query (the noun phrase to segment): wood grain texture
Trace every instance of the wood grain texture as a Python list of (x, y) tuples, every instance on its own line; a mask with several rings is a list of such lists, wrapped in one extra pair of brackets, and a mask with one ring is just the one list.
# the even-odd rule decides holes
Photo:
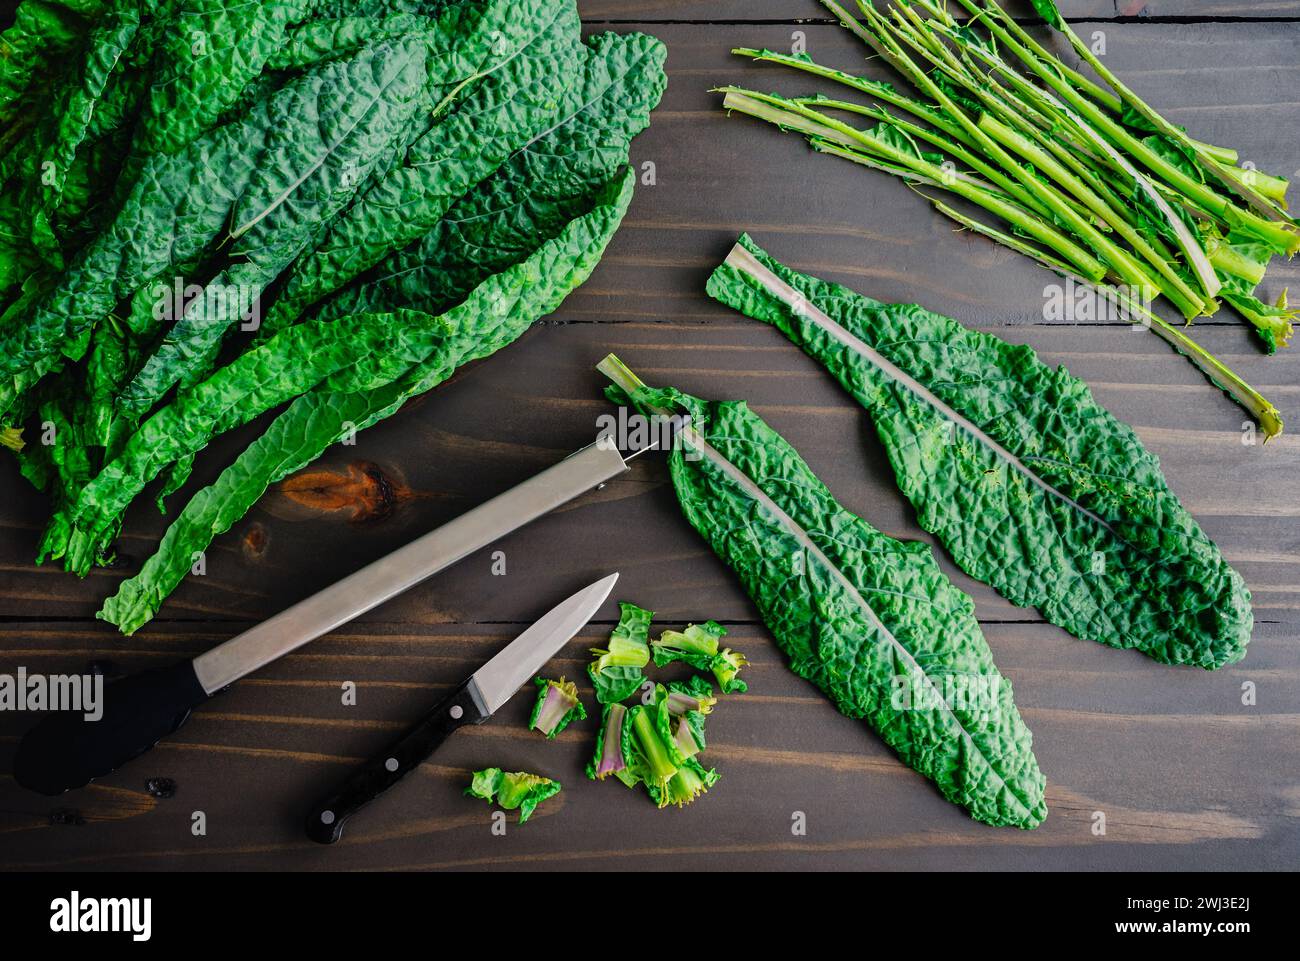
[[(644, 457), (629, 475), (503, 541), (508, 574), (493, 577), (486, 551), (220, 696), (155, 753), (89, 789), (53, 801), (26, 794), (0, 775), (0, 866), (172, 869), (550, 868), (1284, 868), (1300, 858), (1300, 434), (1250, 446), (1243, 413), (1152, 334), (1122, 326), (1045, 324), (1043, 290), (1055, 278), (978, 238), (954, 232), (901, 184), (808, 152), (796, 138), (721, 111), (709, 87), (732, 81), (791, 92), (813, 89), (778, 68), (749, 66), (726, 53), (733, 44), (788, 46), (791, 24), (655, 24), (633, 24), (669, 44), (670, 89), (632, 158), (655, 166), (597, 272), (555, 315), (498, 356), (475, 366), (274, 491), (209, 551), (207, 576), (188, 579), (155, 622), (130, 639), (92, 618), (104, 596), (150, 552), (167, 521), (143, 498), (128, 518), (124, 565), (80, 580), (30, 560), (47, 505), (8, 467), (0, 472), (0, 670), (73, 671), (95, 660), (128, 671), (196, 654), (588, 443), (604, 404), (593, 363), (613, 350), (646, 377), (716, 397), (744, 397), (797, 447), (845, 505), (894, 537), (927, 539), (898, 491), (866, 417), (820, 369), (773, 330), (735, 315), (703, 295), (704, 280), (743, 229), (787, 263), (885, 299), (915, 300), (1065, 364), (1160, 457), (1172, 487), (1251, 585), (1258, 626), (1246, 661), (1215, 674), (1178, 670), (1072, 638), (939, 561), (974, 599), (999, 667), (1012, 679), (1049, 785), (1049, 821), (1031, 834), (977, 826), (786, 668), (734, 579), (679, 516), (662, 462)], [(733, 645), (752, 657), (751, 693), (726, 699), (712, 718), (709, 758), (724, 776), (710, 795), (684, 812), (662, 812), (620, 786), (584, 781), (592, 721), (549, 743), (526, 731), (526, 696), (489, 725), (459, 737), (399, 790), (360, 817), (335, 851), (301, 840), (299, 817), (313, 797), (489, 656), (518, 628), (571, 591), (613, 568), (623, 572), (617, 595), (657, 609), (665, 624), (712, 616), (731, 624)], [(1126, 23), (1108, 27), (1109, 62), (1145, 96), (1199, 137), (1235, 146), (1266, 170), (1296, 171), (1298, 23)], [(490, 764), (550, 773), (567, 787), (528, 824), (493, 838), (487, 805), (458, 796), (469, 769)], [(1266, 393), (1300, 431), (1300, 359), (1291, 351), (1267, 359), (1227, 310), (1192, 333)], [(786, 19), (813, 3), (590, 3), (582, 4), (593, 31), (602, 19)], [(862, 51), (836, 26), (802, 26), (817, 59), (860, 67)], [(581, 677), (585, 649), (602, 639), (616, 616), (612, 601), (550, 669)], [(212, 444), (185, 493), (210, 480), (257, 431), (257, 424)], [(0, 712), (0, 772), (30, 718)], [(1274, 264), (1269, 292), (1300, 282), (1296, 266)], [(144, 783), (156, 775), (176, 780), (176, 797), (151, 798)], [(341, 681), (359, 683), (358, 707), (339, 705)], [(208, 837), (190, 836), (192, 811), (208, 814)], [(1181, 12), (1245, 8), (1243, 4), (1185, 3)], [(808, 814), (808, 836), (791, 836), (792, 812)], [(1257, 686), (1258, 707), (1241, 705), (1243, 683)], [(1107, 835), (1092, 834), (1095, 811), (1106, 814)], [(1067, 5), (1100, 16), (1106, 3)]]
[[(763, 21), (826, 20), (831, 18), (826, 8), (814, 0), (579, 0), (579, 9), (584, 19), (622, 21)], [(1235, 19), (1292, 18), (1300, 16), (1300, 2), (1294, 0), (1108, 0), (1057, 0), (1057, 6), (1069, 21), (1090, 21), (1123, 18)], [(1020, 19), (1037, 20), (1027, 0), (998, 0)], [(955, 1), (948, 5), (960, 10)], [(856, 9), (851, 1), (847, 8)]]
[[(1295, 634), (1272, 624), (1260, 627), (1247, 663), (1211, 675), (1166, 669), (1138, 656), (1080, 642), (1042, 624), (993, 624), (984, 628), (1001, 668), (1013, 682), (1048, 782), (1049, 820), (1035, 832), (994, 829), (973, 822), (892, 756), (865, 726), (840, 716), (816, 690), (791, 674), (763, 631), (734, 625), (727, 641), (751, 656), (751, 693), (724, 698), (710, 719), (707, 757), (724, 775), (711, 794), (684, 811), (663, 811), (616, 783), (590, 783), (580, 773), (591, 750), (594, 720), (576, 724), (552, 743), (527, 730), (528, 698), (516, 698), (492, 722), (457, 735), (402, 786), (356, 817), (340, 845), (325, 851), (300, 840), (301, 812), (353, 764), (379, 750), (431, 701), (497, 650), (510, 636), (497, 626), (421, 626), (388, 623), (341, 631), (210, 701), (178, 734), (127, 770), (58, 802), (35, 798), (0, 778), (0, 867), (313, 869), (481, 867), (672, 870), (774, 866), (809, 869), (926, 867), (1281, 868), (1294, 864), (1294, 821), (1300, 804), (1293, 779), (1300, 757), (1300, 676), (1291, 653)], [(566, 789), (522, 827), (511, 822), (504, 837), (492, 836), (489, 806), (459, 795), (471, 769), (489, 764), (536, 771), (561, 780)], [(14, 625), (0, 632), (6, 648), (38, 652), (46, 669), (78, 670), (106, 635), (83, 625)], [(198, 651), (225, 635), (217, 625), (179, 625), (117, 644), (117, 665), (133, 669)], [(602, 641), (609, 626), (592, 625), (557, 657), (550, 670), (581, 677), (586, 648)], [(156, 800), (144, 788), (152, 776), (175, 780), (175, 796)], [(1243, 708), (1238, 695), (1245, 679), (1259, 684), (1261, 707)], [(339, 685), (348, 679), (360, 686), (357, 707), (341, 707)], [(192, 838), (188, 825), (195, 809), (207, 815), (208, 836)], [(0, 730), (0, 764), (12, 753), (12, 723)], [(806, 814), (808, 835), (790, 834), (794, 812)], [(1096, 812), (1105, 814), (1106, 835), (1093, 835)], [(1259, 763), (1261, 744), (1270, 744), (1269, 763)]]

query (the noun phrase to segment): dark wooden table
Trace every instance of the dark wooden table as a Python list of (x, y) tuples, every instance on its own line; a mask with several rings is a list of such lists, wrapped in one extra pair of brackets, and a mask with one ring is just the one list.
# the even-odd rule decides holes
[[(731, 45), (787, 47), (798, 29), (818, 59), (855, 66), (862, 51), (809, 0), (593, 0), (581, 4), (591, 31), (644, 29), (667, 42), (670, 86), (651, 128), (634, 143), (634, 163), (655, 165), (598, 271), (560, 310), (519, 342), (325, 457), (291, 488), (278, 487), (210, 550), (206, 576), (190, 578), (139, 635), (124, 639), (92, 615), (130, 568), (98, 571), (83, 581), (31, 561), (46, 506), (7, 463), (0, 473), (0, 670), (72, 672), (96, 661), (129, 671), (194, 655), (586, 444), (604, 404), (593, 364), (612, 349), (645, 375), (705, 395), (746, 398), (798, 447), (843, 503), (892, 536), (924, 539), (865, 418), (823, 371), (777, 334), (706, 299), (703, 281), (743, 229), (787, 263), (887, 300), (915, 300), (1064, 363), (1160, 457), (1172, 486), (1253, 589), (1257, 629), (1246, 660), (1216, 673), (1165, 668), (1139, 655), (1076, 640), (941, 562), (975, 602), (998, 665), (1012, 680), (1047, 780), (1051, 817), (1033, 833), (977, 825), (892, 755), (868, 728), (840, 716), (814, 688), (792, 676), (733, 577), (679, 516), (662, 462), (646, 456), (625, 479), (503, 541), (508, 574), (493, 577), (487, 551), (235, 687), (196, 715), (178, 735), (120, 773), (57, 800), (30, 795), (0, 775), (0, 867), (118, 869), (430, 869), (444, 867), (613, 869), (1046, 868), (1294, 869), (1300, 857), (1300, 443), (1294, 432), (1264, 446), (1243, 444), (1245, 415), (1154, 335), (1121, 325), (1045, 325), (1040, 315), (1047, 275), (1015, 255), (952, 229), (899, 183), (808, 152), (797, 139), (722, 111), (708, 87), (730, 81), (798, 92), (801, 78), (729, 57)], [(663, 625), (714, 616), (751, 660), (749, 694), (728, 698), (711, 718), (709, 756), (723, 780), (689, 809), (658, 811), (641, 795), (582, 777), (594, 731), (591, 721), (548, 743), (525, 728), (531, 698), (519, 696), (491, 723), (461, 735), (326, 850), (302, 838), (305, 805), (556, 601), (611, 569), (623, 572), (617, 595), (656, 610)], [(1300, 2), (1073, 0), (1060, 4), (1085, 34), (1105, 31), (1109, 64), (1172, 120), (1277, 174), (1300, 174)], [(1294, 350), (1266, 359), (1227, 309), (1193, 334), (1267, 393), (1300, 431), (1300, 363)], [(489, 806), (460, 796), (470, 769), (491, 765), (544, 772), (566, 785), (528, 824), (494, 837)], [(586, 649), (603, 641), (617, 613), (612, 600), (550, 668), (585, 681)], [(166, 521), (143, 501), (129, 519), (125, 554), (147, 557)], [(250, 435), (238, 433), (202, 456), (195, 482), (208, 482)], [(0, 771), (30, 718), (0, 713)], [(1300, 286), (1298, 268), (1277, 263), (1267, 293)], [(172, 778), (175, 796), (152, 797), (147, 780)], [(358, 684), (356, 707), (341, 705), (342, 682)], [(191, 833), (194, 812), (206, 815), (206, 835)], [(790, 830), (797, 811), (806, 815), (806, 836)]]

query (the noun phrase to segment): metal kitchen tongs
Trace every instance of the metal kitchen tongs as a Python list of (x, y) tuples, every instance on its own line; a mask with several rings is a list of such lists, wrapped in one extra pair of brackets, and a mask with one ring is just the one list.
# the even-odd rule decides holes
[[(662, 445), (657, 441), (624, 457), (612, 439), (605, 436), (551, 467), (243, 633), (188, 661), (132, 675), (105, 687), (102, 717), (88, 722), (81, 713), (51, 714), (27, 733), (18, 747), (13, 774), (19, 785), (52, 796), (84, 785), (147, 751), (182, 725), (193, 709), (234, 682), (374, 608), (474, 552), (628, 470), (631, 459)], [(671, 438), (677, 425), (671, 423), (664, 436)]]

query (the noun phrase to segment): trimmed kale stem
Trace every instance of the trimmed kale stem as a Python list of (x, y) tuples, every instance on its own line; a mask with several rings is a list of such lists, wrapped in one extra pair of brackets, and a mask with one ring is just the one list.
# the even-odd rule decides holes
[[(1201, 313), (1212, 314), (1219, 308), (1213, 299), (1220, 285), (1197, 240), (1166, 207), (1164, 213), (1195, 271), (1204, 292), (1204, 298), (1189, 290), (1164, 262), (1156, 271), (1174, 277), (1172, 285), (1167, 275), (1164, 284), (1160, 284), (1140, 269), (1135, 260), (1128, 260), (1129, 252), (1121, 248), (1101, 249), (1086, 233), (1082, 237), (1100, 256), (1114, 267), (1125, 282), (1134, 286), (1152, 285), (1162, 289), (1179, 308), (1187, 320)], [(961, 84), (985, 105), (1012, 122), (1018, 122), (1016, 112), (1003, 106), (986, 92), (976, 78), (950, 56), (949, 63), (957, 63), (959, 70), (947, 69), (946, 74), (950, 79)], [(1036, 91), (1035, 103), (1043, 104), (1057, 114), (1064, 113), (1085, 136), (1111, 160), (1122, 167), (1126, 164), (1105, 141), (1065, 109), (1063, 105), (1054, 102)], [(867, 0), (859, 0), (859, 4), (877, 30), (889, 31), (888, 22), (877, 13)], [(951, 38), (963, 47), (995, 63), (996, 57), (976, 45), (960, 40), (955, 33)], [(1144, 255), (1150, 248), (1143, 244), (1134, 248)], [(923, 56), (925, 51), (914, 41), (909, 41)], [(944, 69), (944, 65), (932, 58), (937, 68)], [(1158, 205), (1162, 202), (1153, 195), (1151, 200)], [(1116, 259), (1116, 249), (1121, 259)]]
[[(1160, 275), (1154, 284), (1175, 303), (1186, 320), (1217, 309), (1217, 304), (1209, 302), (1188, 286), (1169, 264), (1167, 254), (1159, 251), (1144, 238), (1131, 223), (1097, 193), (1066, 169), (1051, 151), (1043, 149), (1043, 143), (1052, 144), (1052, 139), (1041, 135), (1033, 136), (1034, 143), (999, 120), (998, 116), (1033, 135), (1038, 133), (1033, 126), (1021, 119), (1024, 112), (1036, 112), (1031, 105), (1021, 102), (1014, 108), (999, 97), (991, 95), (968, 68), (969, 62), (964, 56), (960, 62), (936, 40), (936, 44), (945, 54), (942, 58), (930, 57), (935, 66), (976, 96), (988, 110), (980, 114), (977, 125), (995, 141), (1018, 154), (1064, 188), (1103, 223), (1121, 235)], [(909, 40), (918, 52), (926, 55), (915, 36)], [(926, 26), (916, 19), (916, 26), (923, 31)], [(917, 17), (909, 8), (904, 7), (910, 17)], [(936, 29), (942, 31), (943, 25), (936, 25)]]
[(964, 147), (925, 128), (889, 114), (878, 108), (839, 100), (816, 97), (812, 98), (792, 98), (792, 102), (824, 109), (834, 109), (867, 116), (905, 131), (912, 136), (928, 142), (967, 164), (1005, 192), (1041, 215), (1049, 215), (1048, 211), (1014, 181), (1007, 177), (1004, 173)]
[[(972, 22), (980, 22), (990, 29), (989, 16), (996, 16), (1003, 26), (1037, 57), (1054, 65), (1064, 78), (1078, 90), (1114, 114), (1122, 114), (1125, 105), (1121, 99), (1061, 61), (1045, 48), (1025, 30), (997, 2), (990, 2), (976, 9), (963, 0), (959, 0), (972, 14)], [(1236, 164), (1240, 156), (1235, 149), (1213, 145), (1188, 137), (1189, 142), (1201, 151), (1225, 164)], [(900, 0), (905, 3), (916, 3), (951, 26), (958, 25), (956, 21), (928, 0)]]
[(1283, 431), (1283, 420), (1277, 408), (1242, 378), (1189, 337), (1184, 331), (1168, 323), (1142, 304), (1135, 302), (1122, 290), (1107, 285), (1094, 283), (1078, 275), (1069, 265), (1010, 235), (981, 223), (932, 198), (928, 198), (939, 212), (968, 228), (1034, 259), (1052, 271), (1090, 287), (1127, 308), (1181, 354), (1189, 359), (1206, 377), (1252, 415), (1259, 424), (1265, 441)]
[[(1111, 111), (1117, 113), (1123, 110), (1123, 102), (1112, 93), (1064, 63), (1059, 63), (1058, 68), (1066, 79), (1083, 93)], [(995, 6), (996, 11), (1004, 18), (1008, 28), (1014, 32), (1025, 45), (1037, 55), (1046, 59), (1055, 59), (1053, 54), (1040, 44), (999, 6)], [(899, 0), (904, 4), (914, 3), (950, 27), (956, 27), (961, 25), (944, 10), (928, 0)], [(974, 21), (987, 19), (987, 12), (972, 12)]]
[(984, 152), (1014, 176), (1112, 268), (1123, 282), (1144, 290), (1157, 286), (1129, 253), (1108, 239), (1033, 173), (1025, 168), (994, 141), (925, 73), (891, 37), (887, 21), (865, 0), (859, 0), (859, 5), (876, 33), (867, 30), (834, 0), (822, 0), (849, 28), (898, 69), (921, 90), (938, 101), (945, 111), (956, 119)]
[[(822, 96), (788, 98), (735, 87), (721, 88), (725, 106), (803, 134), (817, 151), (960, 196), (1012, 226), (1011, 232), (985, 225), (927, 196), (940, 212), (972, 230), (1110, 294), (1118, 291), (1149, 326), (1259, 419), (1266, 437), (1281, 431), (1281, 418), (1261, 395), (1183, 333), (1146, 309), (1151, 299), (1163, 293), (1187, 320), (1217, 311), (1223, 276), (1258, 285), (1266, 266), (1234, 244), (1255, 237), (1277, 252), (1300, 250), (1300, 234), (1291, 220), (1259, 217), (1166, 156), (1159, 140), (1125, 127), (1136, 110), (1129, 91), (1117, 87), (1118, 96), (1069, 68), (1030, 36), (992, 0), (959, 0), (973, 18), (960, 24), (934, 0), (898, 0), (885, 13), (866, 0), (856, 0), (862, 19), (848, 13), (840, 0), (820, 2), (922, 95), (921, 100), (888, 84), (819, 65), (807, 58), (742, 47), (732, 52), (831, 80), (880, 102), (868, 105)], [(1281, 200), (1286, 181), (1232, 166), (1236, 154), (1181, 135), (1174, 142), (1222, 172)], [(1268, 324), (1280, 311), (1264, 307), (1235, 285), (1222, 293), (1270, 342)], [(876, 126), (863, 130), (824, 112), (847, 112), (873, 119)], [(934, 146), (940, 155), (922, 154), (921, 143)], [(973, 32), (973, 25), (988, 30), (989, 42)]]
[[(989, 30), (1037, 76), (1041, 79), (1109, 141), (1111, 145), (1121, 148), (1176, 189), (1215, 216), (1225, 218), (1230, 210), (1253, 229), (1270, 237), (1290, 253), (1300, 250), (1300, 233), (1236, 206), (1204, 184), (1174, 166), (1108, 116), (1096, 103), (1082, 95), (1061, 77), (1058, 63), (1041, 59), (1014, 38), (998, 23), (986, 20)], [(974, 0), (959, 0), (969, 10), (977, 12)], [(827, 7), (843, 9), (832, 0), (821, 0)], [(868, 0), (858, 0), (860, 6), (869, 7)]]
[(1221, 168), (1224, 175), (1246, 184), (1251, 184), (1258, 193), (1276, 203), (1281, 210), (1286, 210), (1285, 194), (1290, 184), (1286, 178), (1272, 175), (1259, 170), (1233, 166), (1225, 166)]
[(1190, 319), (1202, 313), (1205, 307), (1203, 299), (1178, 276), (1166, 259), (1146, 241), (1130, 223), (1099, 196), (1075, 177), (1046, 152), (1000, 122), (990, 114), (984, 114), (978, 122), (992, 137), (1018, 153), (1040, 170), (1068, 190), (1126, 240), (1160, 274), (1159, 288), (1175, 304), (1186, 319)]
[[(772, 95), (732, 87), (718, 89), (726, 94), (724, 107), (770, 121), (780, 126), (842, 143), (848, 138), (850, 144), (887, 160), (893, 165), (920, 173), (935, 185), (959, 195), (997, 214), (1038, 239), (1068, 259), (1084, 274), (1099, 279), (1106, 275), (1106, 266), (1059, 231), (1009, 200), (953, 177), (941, 168), (801, 104)], [(830, 128), (828, 136), (816, 127)]]
[(970, 148), (976, 148), (976, 144), (958, 124), (952, 122), (941, 112), (914, 99), (901, 94), (887, 83), (858, 77), (841, 71), (819, 65), (809, 59), (749, 48), (733, 48), (732, 53), (749, 57), (755, 60), (789, 66), (807, 73), (840, 83), (906, 111), (927, 122), (950, 137)]
[[(1272, 220), (1278, 220), (1276, 206), (1241, 179), (1228, 175), (1217, 160), (1204, 154), (1194, 142), (1179, 128), (1168, 121), (1119, 80), (1078, 36), (1064, 19), (1058, 15), (1049, 22), (1064, 35), (1076, 52), (1119, 96), (1123, 101), (1165, 136), (1187, 148), (1196, 159), (1201, 168), (1246, 201), (1249, 205)], [(1281, 220), (1290, 222), (1284, 215)]]
[(1058, 118), (1058, 122), (1078, 131), (1098, 152), (1101, 157), (1131, 185), (1142, 191), (1160, 212), (1165, 222), (1176, 238), (1179, 246), (1205, 294), (1202, 313), (1212, 315), (1219, 307), (1213, 299), (1221, 286), (1198, 239), (1174, 212), (1152, 183), (1125, 159), (1109, 141), (1048, 92), (1035, 88), (993, 54), (978, 47), (971, 47), (972, 52), (1003, 73), (1023, 96), (1041, 103)]

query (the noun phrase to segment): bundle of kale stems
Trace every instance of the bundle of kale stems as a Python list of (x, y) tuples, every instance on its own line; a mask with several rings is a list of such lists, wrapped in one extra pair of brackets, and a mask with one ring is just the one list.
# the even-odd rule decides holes
[(1266, 439), (1281, 432), (1283, 422), (1275, 407), (1227, 366), (1149, 308), (1161, 297), (1187, 320), (1214, 314), (1225, 300), (1253, 325), (1269, 354), (1289, 342), (1295, 311), (1287, 307), (1285, 290), (1274, 305), (1255, 296), (1271, 257), (1300, 250), (1300, 230), (1285, 209), (1286, 180), (1241, 164), (1235, 151), (1198, 141), (1160, 115), (1118, 79), (1066, 23), (1052, 0), (1031, 0), (1046, 24), (1059, 31), (1105, 86), (1065, 64), (993, 0), (897, 0), (878, 8), (869, 0), (858, 0), (859, 17), (834, 0), (820, 2), (913, 88), (919, 97), (883, 82), (820, 65), (808, 57), (740, 47), (732, 52), (825, 78), (874, 102), (825, 96), (787, 97), (731, 86), (721, 88), (725, 107), (803, 134), (815, 150), (902, 178), (921, 193), (927, 188), (948, 192), (997, 219), (990, 224), (925, 193), (937, 210), (966, 227), (1094, 288), (1173, 345), (1257, 420)]
[(159, 504), (186, 484), (197, 455), (212, 437), (274, 410), (265, 430), (213, 482), (190, 496), (148, 561), (109, 598), (100, 615), (129, 633), (148, 621), (213, 539), (242, 517), (268, 486), (450, 376), (457, 367), (508, 345), (589, 276), (627, 209), (634, 183), (627, 152), (664, 90), (663, 45), (643, 34), (583, 38), (575, 0), (24, 0), (0, 42), (0, 442), (16, 452), (23, 474), (51, 497), (53, 511), (38, 551), (80, 575), (113, 560), (126, 509), (152, 482)]

